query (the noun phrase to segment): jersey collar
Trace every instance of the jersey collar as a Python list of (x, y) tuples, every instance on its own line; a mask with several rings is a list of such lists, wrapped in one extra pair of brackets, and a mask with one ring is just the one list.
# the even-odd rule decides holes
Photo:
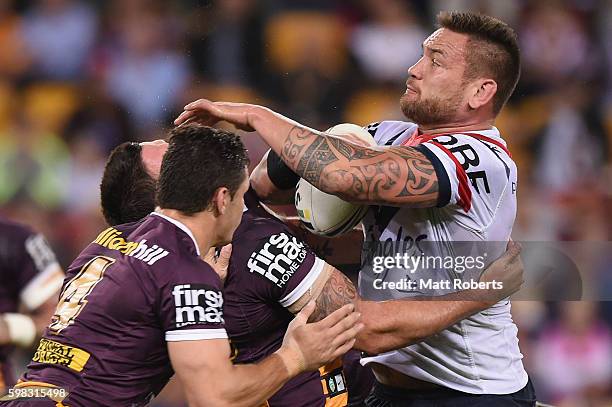
[(162, 218), (173, 224), (184, 232), (190, 237), (193, 242), (198, 257), (200, 257), (200, 252), (199, 247), (193, 234), (189, 228), (186, 225), (179, 221), (158, 212), (152, 212), (151, 214)]
[(498, 139), (505, 147), (507, 143), (503, 140), (499, 131), (494, 125), (491, 129), (473, 131), (463, 132), (453, 132), (443, 133), (432, 135), (426, 133), (422, 133), (418, 128), (407, 138), (400, 142), (400, 145), (404, 145), (413, 146), (429, 141), (437, 137), (460, 134), (468, 135), (473, 134), (481, 135), (489, 138)]

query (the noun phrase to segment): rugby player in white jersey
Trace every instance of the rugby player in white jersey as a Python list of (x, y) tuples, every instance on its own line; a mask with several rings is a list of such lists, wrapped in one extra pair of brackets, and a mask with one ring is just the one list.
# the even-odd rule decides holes
[[(200, 100), (187, 105), (175, 124), (193, 121), (211, 125), (223, 119), (246, 131), (257, 131), (290, 169), (320, 189), (349, 201), (374, 205), (364, 220), (368, 240), (383, 242), (397, 240), (419, 242), (418, 248), (433, 256), (448, 252), (460, 254), (464, 248), (459, 242), (505, 242), (509, 240), (516, 212), (517, 170), (505, 143), (494, 124), (495, 119), (515, 88), (520, 72), (520, 55), (515, 32), (504, 23), (491, 17), (465, 12), (443, 12), (438, 17), (439, 28), (423, 42), (423, 55), (408, 71), (407, 89), (399, 102), (408, 122), (382, 122), (367, 126), (380, 147), (364, 147), (311, 129), (261, 106)], [(476, 314), (417, 344), (393, 349), (380, 349), (377, 355), (364, 358), (362, 362), (372, 366), (377, 382), (367, 406), (527, 406), (536, 403), (533, 389), (523, 366), (517, 338), (517, 329), (511, 318), (509, 301), (501, 301), (486, 311)], [(414, 295), (405, 291), (375, 289), (373, 268), (366, 265), (360, 274), (360, 292), (364, 299), (381, 300)], [(397, 317), (383, 330), (380, 323), (370, 335), (399, 336), (404, 328)], [(498, 257), (505, 247), (493, 244), (487, 246), (489, 260)]]

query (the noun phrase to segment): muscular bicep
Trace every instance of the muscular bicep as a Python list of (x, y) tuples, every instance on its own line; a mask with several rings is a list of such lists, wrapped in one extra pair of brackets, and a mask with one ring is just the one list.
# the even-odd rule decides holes
[(344, 199), (356, 203), (395, 206), (422, 207), (434, 207), (438, 204), (439, 190), (438, 177), (433, 164), (422, 152), (410, 147), (386, 147), (361, 151), (357, 159), (351, 159), (345, 166), (339, 167), (329, 175), (329, 182), (339, 184), (339, 196)]
[(299, 312), (310, 300), (315, 299), (316, 303), (316, 308), (308, 320), (312, 322), (321, 320), (331, 313), (345, 305), (351, 303), (356, 303), (358, 299), (357, 291), (353, 283), (341, 272), (329, 264), (325, 264), (324, 270), (310, 288), (289, 310), (294, 313)]
[(316, 300), (316, 308), (310, 318), (311, 321), (318, 321), (324, 318), (336, 310), (349, 303), (356, 303), (359, 299), (355, 286), (346, 275), (329, 265), (332, 270), (327, 281)]
[(220, 405), (223, 400), (222, 390), (225, 386), (223, 382), (231, 372), (232, 366), (230, 359), (230, 349), (228, 339), (211, 339), (205, 340), (168, 342), (168, 351), (173, 368), (182, 384), (190, 406), (211, 406)]
[(249, 364), (232, 364), (229, 359), (230, 351), (229, 342), (225, 339), (210, 339), (206, 340), (168, 342), (168, 351), (172, 365), (179, 379), (182, 383), (190, 407), (246, 407), (262, 405), (270, 397), (277, 392), (290, 377), (287, 367), (277, 352), (255, 363)]

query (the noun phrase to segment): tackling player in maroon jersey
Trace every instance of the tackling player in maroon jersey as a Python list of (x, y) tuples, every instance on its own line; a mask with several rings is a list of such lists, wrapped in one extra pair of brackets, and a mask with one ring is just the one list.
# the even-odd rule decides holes
[[(245, 210), (240, 224), (233, 237), (233, 248), (224, 286), (224, 316), (226, 329), (236, 353), (234, 363), (253, 363), (273, 353), (280, 346), (289, 322), (299, 310), (291, 308), (306, 290), (312, 289), (317, 276), (321, 273), (323, 263), (309, 248), (296, 238), (288, 227), (261, 207), (254, 191), (250, 190), (245, 194)], [(125, 143), (117, 147), (109, 157), (101, 185), (102, 209), (108, 224), (118, 224), (138, 220), (154, 209), (153, 192), (163, 154), (166, 150), (168, 143), (158, 140), (153, 142), (138, 143)], [(314, 372), (305, 372), (291, 380), (266, 402), (271, 406), (314, 407), (334, 403), (338, 405), (359, 405), (369, 390), (373, 380), (370, 370), (361, 367), (358, 362), (358, 352), (353, 351), (343, 359), (351, 365), (350, 372), (343, 371), (343, 361), (339, 360), (329, 366)], [(260, 270), (263, 265), (257, 266), (258, 254), (278, 257), (277, 268), (267, 276), (254, 270)], [(253, 272), (249, 272), (248, 263), (253, 265)], [(285, 251), (288, 257), (280, 259)]]
[(222, 282), (213, 269), (200, 257), (212, 247), (228, 243), (240, 221), (244, 203), (243, 197), (248, 187), (246, 152), (238, 137), (232, 134), (196, 125), (175, 129), (161, 167), (157, 198), (160, 208), (139, 222), (106, 229), (80, 254), (70, 267), (55, 314), (18, 388), (56, 387), (66, 389), (70, 394), (61, 402), (17, 400), (0, 403), (9, 406), (144, 406), (159, 392), (175, 372), (182, 383), (191, 406), (248, 406), (261, 404), (293, 376), (330, 362), (350, 349), (361, 326), (353, 305), (346, 306), (317, 323), (305, 323), (315, 306), (308, 304), (290, 324), (279, 349), (256, 364), (232, 365), (223, 315)]

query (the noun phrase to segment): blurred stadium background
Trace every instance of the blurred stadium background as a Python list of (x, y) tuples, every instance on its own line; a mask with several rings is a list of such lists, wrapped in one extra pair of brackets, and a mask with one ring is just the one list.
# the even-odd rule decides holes
[[(199, 97), (265, 104), (310, 126), (323, 129), (340, 122), (364, 124), (382, 119), (402, 119), (398, 104), (409, 66), (419, 58), (421, 41), (432, 31), (435, 13), (444, 9), (474, 9), (502, 18), (519, 32), (524, 68), (520, 85), (497, 123), (519, 166), (519, 212), (513, 235), (515, 240), (611, 241), (612, 227), (612, 0), (413, 0), (225, 0), (209, 1), (187, 0), (160, 1), (148, 0), (1, 0), (0, 5), (0, 213), (33, 225), (48, 237), (64, 268), (104, 225), (98, 206), (98, 186), (107, 153), (119, 142), (160, 138), (185, 103)], [(541, 400), (561, 406), (612, 406), (612, 302), (517, 302), (512, 306), (526, 363)], [(593, 284), (612, 288), (612, 251), (591, 260), (597, 272)], [(153, 405), (171, 407), (185, 406), (177, 386), (170, 386)], [(267, 148), (255, 135), (244, 136), (255, 165)]]

